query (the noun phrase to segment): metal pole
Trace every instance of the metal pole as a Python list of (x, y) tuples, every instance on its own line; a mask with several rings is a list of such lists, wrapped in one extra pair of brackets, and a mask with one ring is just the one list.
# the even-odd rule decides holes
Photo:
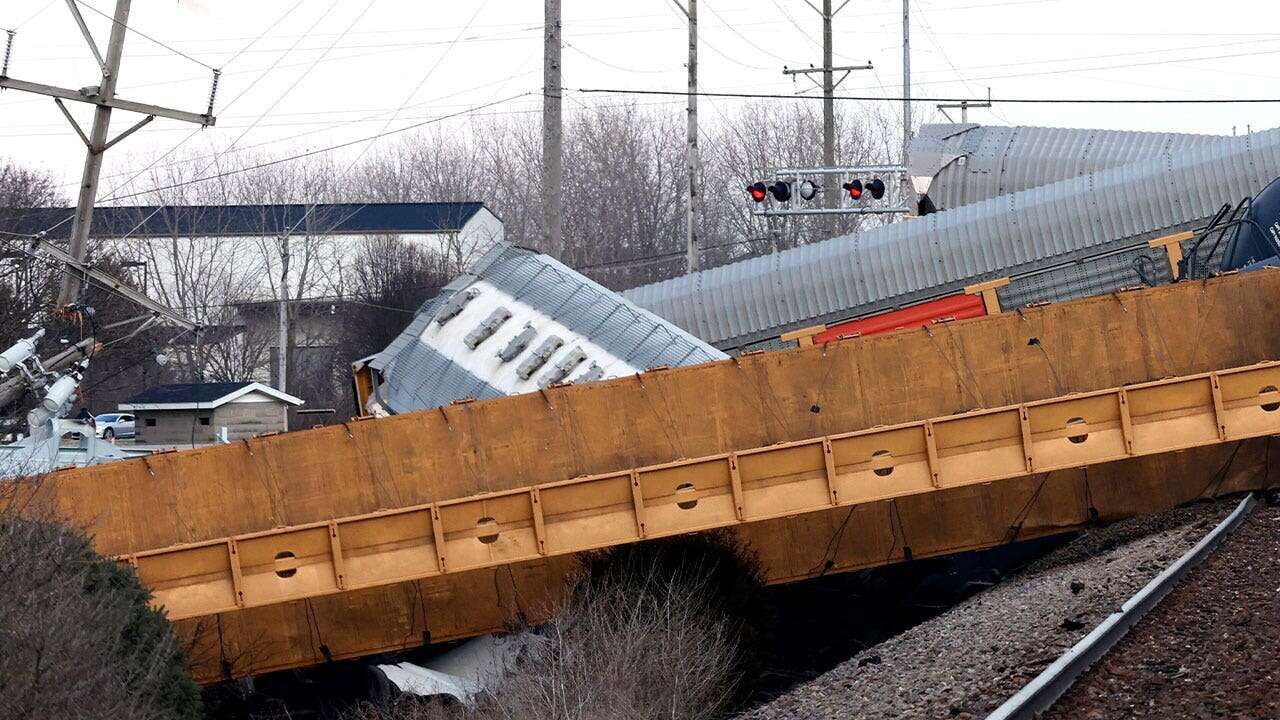
[(544, 13), (545, 42), (544, 49), (543, 148), (543, 178), (544, 252), (558, 258), (564, 253), (563, 222), (562, 112), (561, 47), (561, 0), (545, 0)]
[(688, 82), (687, 167), (688, 181), (687, 236), (687, 271), (691, 273), (700, 270), (700, 241), (697, 234), (697, 225), (699, 198), (698, 185), (700, 170), (700, 159), (698, 145), (697, 99), (697, 0), (688, 0)]
[[(833, 17), (831, 0), (823, 0), (823, 92), (824, 96), (823, 111), (823, 164), (828, 167), (835, 166), (835, 140), (834, 100), (833, 53), (832, 21)], [(840, 196), (838, 191), (837, 178), (833, 176), (826, 176), (824, 180), (823, 198), (825, 207), (830, 208), (838, 207)]]
[(282, 392), (287, 392), (288, 346), (288, 317), (287, 306), (289, 298), (288, 276), (290, 263), (289, 238), (287, 234), (280, 238), (280, 249), (282, 265), (280, 295), (280, 300), (278, 310), (278, 356), (277, 360), (278, 374), (277, 388)]
[[(80, 261), (86, 257), (86, 249), (109, 127), (112, 109), (109, 103), (114, 98), (131, 4), (131, 0), (117, 0), (101, 82), (97, 94), (106, 104), (96, 106), (77, 203), (77, 208), (71, 231), (70, 254)], [(78, 302), (80, 293), (80, 281), (77, 274), (65, 272), (58, 302), (60, 307)]]
[[(910, 73), (910, 33), (909, 0), (903, 0), (903, 17), (902, 21), (903, 43), (903, 132), (901, 165), (909, 166), (909, 148), (912, 132), (911, 82)], [(910, 172), (903, 175), (902, 196), (905, 200), (909, 195)]]

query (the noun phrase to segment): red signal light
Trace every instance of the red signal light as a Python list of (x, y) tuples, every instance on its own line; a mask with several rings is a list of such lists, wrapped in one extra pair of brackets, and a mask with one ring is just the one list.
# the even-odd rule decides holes
[(863, 185), (861, 181), (856, 179), (850, 182), (847, 182), (842, 185), (843, 189), (847, 191), (852, 200), (859, 200), (863, 194)]
[(747, 189), (752, 200), (757, 203), (762, 202), (766, 199), (768, 192), (766, 185), (762, 182), (757, 182), (748, 186)]
[(878, 178), (874, 178), (867, 184), (867, 191), (872, 195), (873, 199), (879, 200), (883, 198), (885, 193), (886, 187), (882, 179)]

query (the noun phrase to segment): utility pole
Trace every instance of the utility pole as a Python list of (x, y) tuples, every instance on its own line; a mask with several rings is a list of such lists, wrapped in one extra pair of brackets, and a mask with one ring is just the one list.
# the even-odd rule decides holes
[(290, 239), (287, 233), (279, 238), (279, 251), (281, 259), (281, 268), (280, 299), (278, 307), (278, 351), (277, 364), (278, 376), (277, 389), (287, 393), (288, 347), (289, 326), (288, 317), (290, 254)]
[[(834, 104), (834, 91), (849, 75), (852, 71), (873, 69), (873, 65), (869, 60), (865, 65), (851, 66), (833, 66), (833, 44), (832, 23), (835, 16), (848, 5), (850, 0), (846, 0), (833, 11), (831, 0), (822, 0), (822, 9), (805, 0), (806, 4), (821, 16), (823, 21), (823, 65), (819, 68), (790, 69), (784, 67), (783, 74), (792, 76), (822, 73), (822, 81), (820, 85), (824, 95), (823, 112), (823, 166), (834, 167), (836, 163), (836, 150)], [(825, 208), (838, 208), (840, 200), (839, 177), (829, 175), (824, 177), (823, 200)], [(837, 81), (834, 76), (834, 72), (845, 72)]]
[[(903, 14), (902, 22), (903, 44), (903, 105), (902, 109), (903, 123), (902, 155), (901, 164), (909, 168), (909, 148), (912, 132), (911, 80), (910, 71), (910, 31), (909, 0), (902, 0)], [(902, 197), (906, 199), (909, 195), (910, 172), (906, 172), (903, 177)]]
[[(833, 17), (831, 0), (823, 0), (822, 14), (823, 24), (823, 93), (824, 97), (823, 108), (823, 166), (832, 167), (836, 164), (835, 141), (834, 94), (835, 86), (833, 69), (833, 34), (832, 29)], [(827, 175), (824, 190), (824, 206), (828, 208), (836, 208), (839, 198), (835, 189), (838, 178)]]
[(960, 118), (961, 123), (968, 123), (968, 108), (991, 108), (992, 104), (990, 92), (990, 88), (986, 88), (988, 92), (986, 101), (978, 100), (962, 100), (957, 103), (936, 104), (937, 109), (941, 111), (947, 118), (950, 122), (950, 117), (946, 112), (947, 109), (960, 109), (961, 113)]
[[(71, 232), (70, 252), (74, 259), (82, 262), (85, 258), (104, 152), (158, 117), (172, 118), (205, 126), (215, 125), (212, 109), (219, 75), (215, 70), (208, 109), (204, 115), (118, 99), (115, 94), (132, 0), (117, 0), (105, 59), (100, 52), (79, 10), (76, 0), (65, 0), (69, 9), (101, 70), (99, 85), (74, 90), (9, 78), (7, 63), (12, 49), (13, 33), (9, 34), (5, 65), (0, 70), (0, 87), (36, 93), (52, 97), (87, 149), (78, 199)], [(107, 139), (113, 108), (141, 113), (147, 116), (111, 140)], [(96, 105), (91, 131), (87, 136), (64, 105), (64, 99)], [(80, 291), (79, 278), (68, 271), (64, 276), (58, 302), (61, 307), (78, 303)]]
[(698, 144), (697, 101), (697, 0), (687, 0), (687, 7), (682, 7), (676, 1), (675, 6), (684, 13), (688, 20), (688, 83), (686, 169), (688, 177), (687, 236), (687, 272), (691, 273), (700, 270), (700, 240), (697, 234), (698, 209), (700, 204), (698, 186), (701, 166)]
[(561, 57), (562, 53), (561, 0), (544, 0), (544, 37), (543, 146), (543, 173), (544, 251), (558, 259), (564, 252), (563, 223), (562, 109)]

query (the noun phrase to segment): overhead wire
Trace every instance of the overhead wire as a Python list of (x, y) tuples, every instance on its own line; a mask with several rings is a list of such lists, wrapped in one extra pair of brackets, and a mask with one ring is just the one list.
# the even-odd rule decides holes
[[(110, 200), (110, 196), (118, 194), (120, 190), (129, 186), (133, 181), (152, 168), (160, 161), (176, 152), (179, 148), (198, 134), (204, 128), (198, 127), (180, 140), (166, 152), (154, 159), (146, 166), (132, 174), (130, 178), (116, 185), (112, 190), (107, 193), (108, 198), (98, 202), (106, 202)], [(275, 27), (299, 7), (304, 0), (298, 0), (292, 7), (287, 10), (270, 25), (267, 30), (251, 41), (247, 47), (255, 43), (265, 34)], [(229, 102), (225, 107), (229, 107), (237, 101), (273, 69), (274, 65), (265, 71), (247, 88)], [(75, 215), (69, 215), (60, 221), (44, 229), (44, 233), (50, 232), (73, 219)], [(323, 18), (327, 16), (328, 10), (311, 27), (316, 27)], [(232, 59), (239, 56), (239, 52)], [(332, 10), (333, 5), (328, 9)]]
[(624, 72), (640, 74), (660, 74), (670, 72), (679, 68), (645, 69), (631, 68), (615, 64), (597, 57), (582, 50), (569, 42), (565, 41), (563, 45), (586, 58), (601, 65)]
[(702, 0), (704, 7), (723, 24), (723, 26), (736, 35), (753, 48), (780, 61), (788, 62), (787, 59), (772, 52), (760, 46), (748, 38), (716, 11), (715, 8), (708, 4), (706, 0)]
[[(705, 47), (726, 60), (741, 67), (749, 69), (765, 71), (771, 70), (772, 68), (761, 66), (751, 64), (730, 56), (715, 46), (706, 41), (705, 38), (700, 37), (698, 40), (699, 47)], [(687, 16), (682, 13), (686, 12), (677, 4), (677, 0), (671, 0), (671, 4), (665, 6), (680, 19), (685, 22), (687, 27)]]
[(776, 0), (770, 0), (773, 4), (796, 29), (806, 41), (813, 45), (817, 48), (822, 49), (822, 45), (813, 39), (808, 32), (804, 30), (789, 12)]
[[(931, 25), (923, 12), (918, 11), (915, 15), (921, 23), (931, 42), (945, 61), (969, 92), (976, 95), (974, 88), (955, 65), (936, 36)], [(992, 102), (990, 110), (1005, 123), (1011, 125), (1012, 121)]]
[[(1219, 99), (1147, 98), (996, 98), (992, 99), (1005, 103), (1032, 104), (1154, 104), (1163, 105), (1186, 104), (1267, 104), (1280, 103), (1280, 98), (1223, 98)], [(693, 94), (700, 97), (751, 99), (821, 100), (822, 97), (759, 93), (700, 91)], [(598, 94), (680, 96), (689, 95), (687, 90), (675, 91), (615, 88), (576, 88), (571, 91)], [(903, 97), (836, 95), (833, 100), (874, 102), (879, 101), (902, 102)], [(943, 97), (923, 97), (913, 96), (912, 100), (920, 102), (958, 102), (973, 98)]]
[[(130, 178), (115, 186), (107, 195), (113, 195), (127, 187), (140, 176), (154, 168), (159, 162), (171, 155), (205, 129), (201, 126), (193, 130), (165, 152), (140, 169), (133, 173)], [(242, 55), (244, 51), (256, 44), (264, 36), (297, 10), (305, 0), (297, 0), (294, 5), (281, 14), (273, 23), (225, 62), (221, 68), (224, 69)], [(261, 74), (242, 91), (230, 101), (223, 106), (223, 110), (229, 108), (261, 81), (274, 68), (274, 64)]]
[[(202, 66), (212, 71), (217, 70), (217, 68), (167, 44), (150, 35), (139, 30), (125, 22), (124, 27), (131, 33), (139, 36), (159, 46), (192, 62)], [(74, 0), (75, 3), (109, 20), (114, 24), (117, 22), (113, 16), (95, 7), (84, 0)]]
[[(226, 151), (224, 155), (255, 149), (283, 142), (290, 142), (302, 137), (362, 122), (369, 122), (378, 120), (395, 108), (387, 108), (359, 118), (337, 121), (327, 121), (323, 123), (324, 127), (305, 132), (292, 134), (287, 137), (246, 145), (238, 145), (234, 148)], [(495, 85), (504, 85), (513, 79), (533, 73), (540, 70), (530, 70), (476, 86), (407, 106), (411, 108), (435, 103), (440, 100), (452, 98)], [(216, 154), (196, 157), (158, 166), (162, 168), (202, 160), (218, 156)], [(280, 127), (278, 123), (259, 127)], [(129, 173), (123, 172), (110, 177), (117, 177)], [(453, 107), (470, 107), (466, 105), (456, 105)]]
[(55, 4), (59, 0), (50, 0), (38, 10), (25, 18), (25, 19), (7, 30), (16, 31), (38, 16), (42, 14)]
[[(475, 20), (488, 4), (489, 0), (484, 0), (476, 9), (469, 19), (468, 24), (463, 27), (455, 38), (455, 42), (447, 47), (423, 75), (415, 86), (406, 96), (394, 113), (385, 122), (378, 134), (385, 132), (405, 108), (413, 99), (447, 57), (462, 37), (470, 29), (470, 23)], [(367, 142), (339, 177), (344, 177), (350, 173), (376, 140), (376, 138)], [(317, 205), (312, 203), (303, 216), (284, 233), (285, 240), (313, 214)], [(353, 216), (367, 207), (368, 203), (364, 203), (334, 223), (332, 227), (337, 227)]]
[(126, 199), (160, 191), (223, 178), (336, 150), (433, 124), (446, 120), (467, 115), (479, 110), (500, 105), (518, 98), (539, 95), (539, 92), (527, 91), (491, 102), (478, 105), (468, 109), (432, 118), (406, 126), (390, 130), (379, 134), (371, 135), (255, 164), (189, 180), (155, 187), (150, 190), (116, 196), (114, 200)]
[[(305, 71), (298, 76), (254, 122), (236, 137), (228, 147), (214, 157), (198, 174), (206, 172), (218, 162), (228, 149), (233, 147), (250, 132), (255, 128), (258, 123), (275, 109), (310, 73), (317, 63), (313, 62)], [(124, 236), (127, 237), (142, 227), (168, 204), (160, 204)], [(347, 26), (348, 30), (361, 20), (377, 0), (370, 0), (361, 11)], [(338, 4), (341, 0), (334, 0), (311, 27), (318, 25)], [(146, 193), (146, 192), (127, 195), (115, 194), (100, 201), (109, 202)], [(231, 101), (233, 103), (250, 90), (252, 85)], [(345, 36), (339, 35), (330, 48), (337, 44)], [(316, 60), (323, 59), (323, 54)], [(270, 72), (270, 67), (264, 74)]]

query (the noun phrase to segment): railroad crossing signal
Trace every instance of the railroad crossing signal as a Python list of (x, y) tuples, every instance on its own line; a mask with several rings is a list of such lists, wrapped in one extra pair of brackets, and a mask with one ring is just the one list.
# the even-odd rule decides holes
[[(771, 197), (782, 206), (768, 206), (755, 210), (755, 214), (768, 216), (834, 214), (908, 214), (908, 198), (901, 197), (899, 191), (890, 194), (889, 189), (900, 185), (896, 179), (905, 176), (907, 167), (894, 165), (827, 167), (783, 169), (775, 170), (775, 180), (771, 183), (759, 180), (746, 188), (756, 204), (763, 203)], [(828, 208), (803, 207), (789, 202), (794, 195), (798, 200), (812, 201), (821, 194), (821, 182), (804, 176), (821, 176), (839, 175), (849, 178), (841, 186), (848, 197), (840, 207)]]
[(763, 202), (770, 194), (777, 202), (786, 202), (790, 200), (792, 196), (792, 191), (790, 183), (780, 180), (769, 184), (759, 181), (748, 186), (747, 190), (752, 200), (757, 203)]

